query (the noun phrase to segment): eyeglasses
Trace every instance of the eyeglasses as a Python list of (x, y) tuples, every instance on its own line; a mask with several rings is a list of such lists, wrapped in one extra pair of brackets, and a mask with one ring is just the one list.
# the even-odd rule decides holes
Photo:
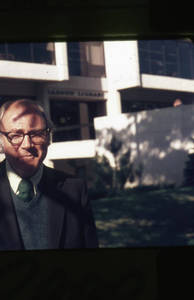
[(18, 145), (22, 144), (23, 141), (25, 136), (28, 135), (32, 143), (37, 144), (43, 144), (48, 136), (48, 135), (50, 132), (50, 128), (44, 128), (46, 129), (35, 131), (33, 131), (29, 133), (8, 132), (6, 132), (0, 131), (0, 135), (1, 134), (5, 135), (8, 141), (13, 145)]

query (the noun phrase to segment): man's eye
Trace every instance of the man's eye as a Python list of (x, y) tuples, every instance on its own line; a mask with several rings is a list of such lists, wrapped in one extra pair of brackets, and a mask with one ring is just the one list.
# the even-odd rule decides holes
[(12, 134), (8, 136), (12, 139), (18, 138), (21, 138), (23, 136), (20, 134)]
[(31, 133), (30, 136), (33, 137), (38, 137), (43, 135), (43, 133), (41, 132), (37, 132), (35, 133)]

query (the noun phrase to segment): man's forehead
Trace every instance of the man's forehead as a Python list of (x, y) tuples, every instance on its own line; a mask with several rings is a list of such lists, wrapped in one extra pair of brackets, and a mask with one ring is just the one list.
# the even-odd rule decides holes
[(6, 113), (20, 113), (18, 112), (25, 114), (34, 113), (41, 114), (40, 110), (35, 104), (29, 103), (30, 104), (26, 103), (22, 103), (18, 102), (20, 103), (14, 102), (16, 103), (13, 103), (9, 106), (5, 112)]
[(15, 103), (14, 103), (7, 109), (2, 119), (2, 123), (3, 127), (12, 126), (13, 126), (17, 124), (17, 127), (21, 125), (24, 126), (24, 124), (31, 127), (36, 127), (38, 121), (38, 123), (39, 123), (43, 121), (45, 124), (45, 120), (42, 114), (41, 113), (35, 106), (31, 105), (15, 105)]
[(44, 119), (42, 114), (38, 108), (34, 105), (24, 105), (16, 103), (11, 104), (13, 105), (8, 106), (10, 107), (5, 111), (3, 118), (5, 120), (8, 115), (11, 120), (16, 121), (22, 118), (23, 117), (30, 115), (33, 115), (34, 117), (38, 116)]

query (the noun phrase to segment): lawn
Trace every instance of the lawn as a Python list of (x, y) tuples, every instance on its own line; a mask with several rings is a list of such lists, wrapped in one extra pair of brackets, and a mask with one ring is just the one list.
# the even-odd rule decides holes
[(132, 190), (123, 196), (93, 200), (92, 204), (98, 235), (100, 247), (130, 247), (153, 246), (171, 246), (194, 245), (194, 187), (185, 187), (183, 188), (174, 188), (150, 190), (144, 191), (139, 190), (134, 191)]

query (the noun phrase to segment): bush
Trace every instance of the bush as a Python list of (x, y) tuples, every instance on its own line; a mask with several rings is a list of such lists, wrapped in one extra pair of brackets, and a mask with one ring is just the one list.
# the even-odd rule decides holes
[(190, 186), (194, 185), (194, 153), (190, 153), (192, 154), (188, 154), (188, 158), (185, 164), (184, 173), (184, 180), (183, 185), (186, 186)]
[(107, 196), (109, 191), (112, 189), (113, 171), (111, 167), (107, 158), (103, 156), (103, 157), (96, 155), (95, 159), (92, 160), (91, 167), (95, 176), (92, 180), (92, 185), (89, 189), (89, 195), (91, 199), (95, 199), (102, 198)]
[(143, 166), (141, 165), (135, 170), (132, 162), (131, 161), (131, 150), (129, 149), (123, 153), (122, 148), (123, 147), (122, 143), (117, 136), (113, 134), (111, 141), (107, 146), (106, 144), (106, 149), (111, 153), (114, 160), (114, 167), (110, 165), (109, 160), (105, 156), (101, 156), (97, 155), (93, 161), (91, 166), (96, 177), (92, 181), (93, 183), (89, 190), (89, 194), (91, 198), (95, 199), (108, 196), (111, 197), (117, 196), (123, 194), (124, 188), (127, 181), (134, 182), (136, 176), (137, 177), (141, 178), (143, 169)]

